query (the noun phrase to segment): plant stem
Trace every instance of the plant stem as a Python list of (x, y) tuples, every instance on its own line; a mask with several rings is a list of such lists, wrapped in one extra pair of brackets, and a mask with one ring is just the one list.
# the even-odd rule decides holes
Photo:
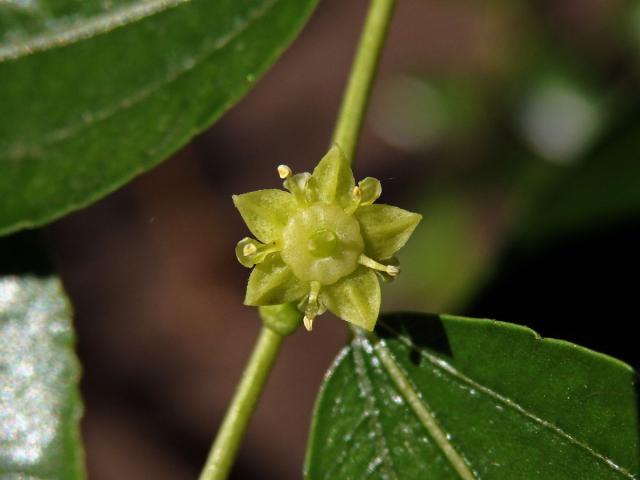
[(251, 356), (246, 366), (239, 384), (225, 416), (204, 468), (200, 476), (200, 480), (221, 480), (226, 479), (231, 468), (242, 438), (281, 346), (284, 337), (267, 326), (263, 326)]
[[(279, 351), (284, 337), (294, 332), (301, 322), (302, 316), (293, 304), (279, 306), (261, 307), (260, 313), (264, 323), (259, 337), (226, 414), (199, 480), (223, 480), (227, 478), (238, 450), (241, 441)], [(354, 156), (374, 76), (390, 20), (395, 0), (372, 0), (369, 9), (346, 90), (336, 124), (332, 143), (337, 143), (351, 163)]]
[(366, 110), (370, 93), (379, 59), (393, 11), (395, 0), (372, 0), (369, 9), (354, 61), (334, 132), (332, 143), (338, 144), (348, 159), (351, 164), (355, 156), (358, 140)]

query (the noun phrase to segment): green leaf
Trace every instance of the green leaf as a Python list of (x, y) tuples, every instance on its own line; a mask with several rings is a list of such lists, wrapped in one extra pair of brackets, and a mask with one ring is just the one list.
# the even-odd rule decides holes
[(308, 283), (303, 283), (296, 278), (291, 270), (282, 260), (279, 254), (273, 254), (261, 263), (257, 264), (250, 275), (244, 304), (253, 306), (274, 305), (286, 303), (298, 300), (308, 293)]
[(385, 288), (386, 298), (395, 304), (404, 305), (411, 301), (411, 308), (419, 310), (459, 310), (483, 283), (487, 272), (494, 259), (497, 247), (495, 237), (487, 233), (486, 211), (494, 210), (482, 202), (491, 196), (470, 191), (462, 185), (455, 185), (446, 190), (439, 190), (424, 198), (418, 205), (418, 210), (428, 214), (428, 220), (419, 224), (408, 243), (399, 254), (401, 269), (401, 281), (389, 283)]
[(457, 317), (414, 314), (397, 314), (383, 317), (378, 322), (377, 335), (368, 336), (359, 332), (338, 357), (328, 374), (317, 402), (305, 467), (306, 477), (313, 480), (358, 478), (439, 479), (567, 479), (635, 479), (640, 472), (637, 383), (636, 373), (626, 364), (567, 342), (542, 338), (525, 327), (493, 321)]
[(637, 154), (640, 148), (640, 108), (636, 107), (627, 115), (622, 117), (616, 125), (590, 153), (571, 167), (559, 168), (550, 167), (539, 174), (534, 180), (538, 185), (525, 201), (525, 206), (515, 226), (514, 238), (522, 244), (537, 246), (542, 240), (554, 239), (559, 236), (579, 233), (636, 218), (640, 215), (640, 167)]
[(375, 326), (379, 311), (381, 300), (381, 295), (379, 281), (373, 270), (363, 267), (358, 267), (355, 272), (333, 284), (322, 289), (321, 294), (321, 300), (332, 313), (343, 319), (367, 330), (372, 330)]
[(411, 212), (385, 204), (374, 204), (358, 208), (355, 214), (361, 225), (366, 247), (365, 252), (373, 258), (379, 260), (387, 259), (404, 246), (423, 217), (419, 214)]
[(80, 367), (74, 353), (74, 337), (70, 309), (59, 281), (55, 277), (41, 278), (26, 276), (1, 276), (0, 284), (0, 477), (10, 479), (57, 479), (72, 480), (85, 478), (79, 428), (82, 406), (78, 390)]
[(291, 215), (295, 212), (296, 204), (294, 197), (289, 193), (282, 190), (272, 189), (266, 189), (233, 196), (233, 201), (240, 214), (252, 233), (260, 240), (265, 243), (269, 243), (278, 240), (282, 238), (282, 231), (286, 225)]
[(275, 60), (301, 27), (317, 0), (120, 0), (114, 3), (95, 0), (44, 0), (36, 2), (0, 2), (0, 96), (2, 103), (0, 126), (0, 227), (2, 233), (47, 222), (71, 210), (85, 206), (162, 161), (215, 120), (253, 86), (256, 80)]

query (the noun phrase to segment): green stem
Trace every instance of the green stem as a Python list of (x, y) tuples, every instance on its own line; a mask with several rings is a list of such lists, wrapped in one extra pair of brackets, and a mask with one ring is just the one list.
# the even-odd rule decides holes
[(231, 468), (243, 436), (272, 367), (279, 352), (284, 337), (267, 326), (263, 326), (251, 356), (246, 366), (241, 379), (210, 452), (207, 462), (200, 476), (200, 480), (221, 480), (226, 479)]
[[(279, 352), (284, 337), (294, 332), (301, 322), (302, 316), (293, 304), (261, 307), (260, 312), (264, 325), (226, 414), (199, 480), (222, 480), (227, 478), (242, 439), (270, 372)], [(372, 0), (369, 9), (348, 83), (336, 124), (332, 143), (337, 143), (351, 163), (354, 156), (372, 84), (383, 44), (385, 39), (395, 0)]]
[(395, 0), (372, 0), (363, 29), (348, 83), (344, 96), (334, 132), (332, 143), (338, 144), (345, 154), (351, 164), (355, 156), (358, 140), (366, 110), (370, 93), (381, 52), (393, 11)]

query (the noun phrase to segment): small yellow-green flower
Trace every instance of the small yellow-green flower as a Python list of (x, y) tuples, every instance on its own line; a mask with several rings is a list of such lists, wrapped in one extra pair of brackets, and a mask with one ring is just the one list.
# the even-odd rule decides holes
[(341, 150), (335, 145), (318, 164), (312, 174), (304, 173), (293, 175), (289, 167), (282, 165), (277, 168), (288, 192), (276, 189), (260, 190), (233, 197), (234, 203), (256, 240), (248, 237), (241, 240), (236, 247), (236, 254), (241, 264), (249, 268), (255, 266), (250, 276), (245, 299), (246, 305), (259, 306), (296, 302), (303, 313), (305, 327), (310, 331), (315, 317), (329, 310), (342, 319), (369, 330), (374, 328), (378, 316), (381, 300), (379, 279), (393, 278), (400, 272), (393, 255), (404, 245), (421, 219), (421, 215), (383, 204), (373, 204), (381, 194), (380, 181), (369, 176), (356, 185), (350, 168)]

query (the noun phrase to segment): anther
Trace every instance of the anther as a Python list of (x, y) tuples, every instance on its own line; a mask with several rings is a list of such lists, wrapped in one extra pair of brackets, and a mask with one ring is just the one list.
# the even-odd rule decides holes
[(360, 255), (358, 262), (360, 264), (378, 271), (386, 272), (390, 276), (394, 277), (398, 275), (400, 271), (399, 267), (391, 265), (385, 265), (378, 262), (364, 255)]
[(258, 249), (255, 244), (251, 243), (247, 243), (243, 248), (243, 252), (244, 256), (248, 257), (255, 254), (258, 250)]
[(291, 168), (286, 165), (279, 165), (277, 168), (278, 174), (281, 180), (282, 179), (286, 179), (292, 176), (292, 172)]
[(307, 331), (311, 331), (313, 327), (313, 325), (314, 317), (311, 317), (307, 315), (304, 315), (303, 319), (303, 323)]
[(362, 196), (362, 189), (357, 185), (353, 187), (352, 194), (356, 199), (360, 199)]
[(393, 277), (397, 276), (400, 272), (400, 268), (396, 266), (390, 265), (389, 264), (386, 268), (386, 273)]

